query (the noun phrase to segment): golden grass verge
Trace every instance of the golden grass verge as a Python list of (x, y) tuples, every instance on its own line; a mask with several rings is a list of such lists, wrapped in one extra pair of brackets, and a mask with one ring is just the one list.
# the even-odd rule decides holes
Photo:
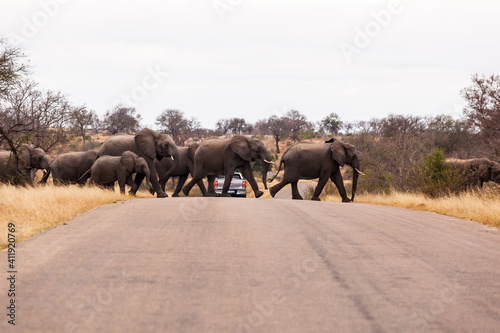
[[(59, 187), (50, 185), (46, 186), (38, 186), (34, 188), (25, 188), (6, 185), (0, 185), (0, 249), (7, 247), (8, 237), (7, 227), (10, 222), (15, 223), (16, 233), (16, 242), (21, 241), (51, 227), (55, 226), (99, 206), (115, 202), (135, 198), (127, 194), (122, 196), (117, 190), (113, 192), (93, 187), (87, 187), (81, 188), (77, 186)], [(149, 193), (140, 191), (137, 197), (152, 197)]]
[[(462, 193), (458, 195), (454, 195), (438, 198), (429, 198), (422, 194), (404, 193), (380, 194), (374, 195), (364, 194), (356, 196), (355, 201), (358, 203), (363, 203), (392, 206), (424, 211), (429, 211), (444, 215), (477, 222), (490, 226), (500, 227), (500, 197), (494, 193), (484, 193), (471, 191)], [(338, 196), (331, 196), (327, 197), (326, 201), (339, 201)]]

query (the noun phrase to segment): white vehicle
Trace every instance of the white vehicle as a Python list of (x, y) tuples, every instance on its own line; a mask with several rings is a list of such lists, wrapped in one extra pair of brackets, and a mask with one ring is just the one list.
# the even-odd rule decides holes
[[(246, 197), (246, 182), (240, 172), (235, 172), (231, 181), (231, 184), (228, 191), (229, 195), (237, 197)], [(214, 182), (214, 187), (215, 191), (219, 196), (222, 192), (223, 187), (225, 180), (225, 175), (221, 175), (217, 176)]]

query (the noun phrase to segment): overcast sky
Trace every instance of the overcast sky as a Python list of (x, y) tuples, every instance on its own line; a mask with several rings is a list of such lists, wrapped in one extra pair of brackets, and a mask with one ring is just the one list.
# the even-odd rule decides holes
[(164, 109), (178, 109), (199, 119), (204, 127), (214, 128), (218, 118), (241, 117), (252, 122), (296, 108), (314, 122), (335, 111), (344, 121), (365, 120), (390, 114), (434, 115), (442, 113), (460, 117), (463, 104), (459, 91), (469, 85), (472, 73), (500, 74), (500, 51), (498, 36), (500, 29), (500, 0), (445, 1), (433, 0), (388, 0), (384, 1), (328, 0), (161, 0), (132, 1), (128, 0), (56, 0), (14, 1), (0, 0), (0, 36), (11, 36), (27, 54), (33, 69), (33, 77), (45, 89), (63, 91), (74, 104), (85, 104), (102, 115), (119, 102), (135, 107), (143, 117), (143, 125), (155, 127), (155, 119)]

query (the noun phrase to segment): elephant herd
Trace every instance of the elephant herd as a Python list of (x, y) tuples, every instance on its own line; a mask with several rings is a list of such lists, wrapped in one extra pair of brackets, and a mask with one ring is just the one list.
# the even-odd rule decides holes
[[(236, 135), (229, 139), (210, 138), (186, 147), (178, 147), (169, 135), (146, 128), (134, 135), (115, 135), (108, 138), (99, 148), (83, 152), (71, 152), (60, 154), (50, 164), (44, 150), (25, 144), (19, 149), (18, 158), (11, 151), (0, 151), (0, 182), (22, 185), (33, 185), (33, 171), (40, 169), (45, 170), (41, 183), (46, 183), (51, 173), (54, 185), (78, 184), (82, 186), (87, 183), (113, 189), (117, 180), (121, 193), (125, 192), (125, 183), (131, 187), (130, 193), (134, 196), (144, 178), (152, 193), (160, 197), (166, 197), (165, 186), (170, 177), (179, 177), (178, 184), (172, 196), (178, 196), (181, 191), (187, 196), (194, 185), (198, 185), (204, 196), (215, 196), (214, 181), (219, 174), (232, 175), (238, 168), (251, 187), (257, 199), (264, 194), (259, 188), (252, 171), (251, 162), (262, 160), (262, 182), (267, 190), (267, 174), (273, 162), (270, 154), (261, 140), (241, 135)], [(294, 199), (302, 199), (297, 190), (298, 179), (320, 179), (312, 200), (319, 200), (319, 195), (329, 178), (335, 183), (344, 202), (352, 201), (355, 193), (359, 170), (359, 161), (355, 147), (337, 140), (331, 140), (321, 144), (301, 143), (292, 145), (283, 155), (279, 168), (284, 167), (284, 175), (281, 182), (270, 188), (270, 194), (274, 197), (279, 190), (288, 184), (292, 185)], [(346, 164), (352, 166), (354, 171), (353, 191), (351, 199), (347, 197), (339, 167)], [(231, 181), (231, 177), (226, 177), (220, 196), (227, 197)], [(208, 180), (208, 190), (204, 185), (203, 180), (206, 176)], [(193, 178), (185, 185), (189, 174)]]
[[(218, 174), (232, 175), (238, 168), (252, 188), (256, 198), (262, 197), (263, 193), (259, 188), (252, 171), (251, 162), (262, 159), (262, 182), (267, 190), (267, 173), (273, 162), (269, 153), (261, 140), (240, 135), (236, 135), (229, 139), (209, 138), (199, 144), (195, 143), (187, 147), (178, 147), (169, 135), (146, 128), (134, 135), (115, 135), (110, 137), (98, 148), (84, 152), (71, 152), (58, 155), (50, 164), (44, 151), (31, 145), (22, 145), (16, 153), (0, 150), (0, 182), (22, 185), (33, 185), (33, 172), (39, 169), (45, 169), (42, 184), (52, 175), (54, 185), (77, 184), (82, 186), (87, 183), (113, 189), (117, 180), (121, 192), (125, 193), (125, 183), (131, 187), (130, 194), (135, 195), (144, 179), (149, 187), (151, 195), (156, 193), (158, 198), (166, 197), (165, 188), (166, 182), (172, 177), (180, 177), (173, 196), (178, 196), (181, 191), (187, 196), (194, 185), (198, 185), (204, 196), (217, 196), (214, 189), (214, 179)], [(291, 145), (283, 154), (276, 174), (269, 182), (273, 181), (284, 166), (284, 175), (280, 182), (268, 189), (273, 198), (284, 186), (291, 184), (293, 199), (302, 199), (297, 184), (300, 179), (319, 179), (311, 200), (317, 200), (329, 179), (336, 185), (343, 202), (353, 202), (358, 183), (360, 164), (357, 150), (353, 145), (334, 139), (321, 143), (307, 143), (301, 142)], [(484, 182), (493, 181), (500, 182), (500, 164), (483, 158), (471, 160), (447, 159), (446, 164), (463, 171), (463, 180), (470, 186), (482, 186)], [(347, 197), (340, 168), (347, 164), (353, 169), (352, 198)], [(227, 197), (231, 181), (231, 177), (226, 177), (220, 196)], [(206, 176), (208, 180), (208, 190), (204, 185), (203, 180)], [(193, 178), (186, 184), (189, 174)]]

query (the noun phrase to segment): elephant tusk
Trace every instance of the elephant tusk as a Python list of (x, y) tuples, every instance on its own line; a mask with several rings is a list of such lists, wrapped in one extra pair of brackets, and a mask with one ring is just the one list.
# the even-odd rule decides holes
[(360, 169), (354, 168), (358, 173), (364, 176), (367, 176), (359, 170)]
[(264, 162), (268, 164), (273, 164), (273, 162), (271, 161), (269, 161), (265, 159), (263, 159)]
[(174, 160), (173, 156), (170, 156), (171, 160)]

